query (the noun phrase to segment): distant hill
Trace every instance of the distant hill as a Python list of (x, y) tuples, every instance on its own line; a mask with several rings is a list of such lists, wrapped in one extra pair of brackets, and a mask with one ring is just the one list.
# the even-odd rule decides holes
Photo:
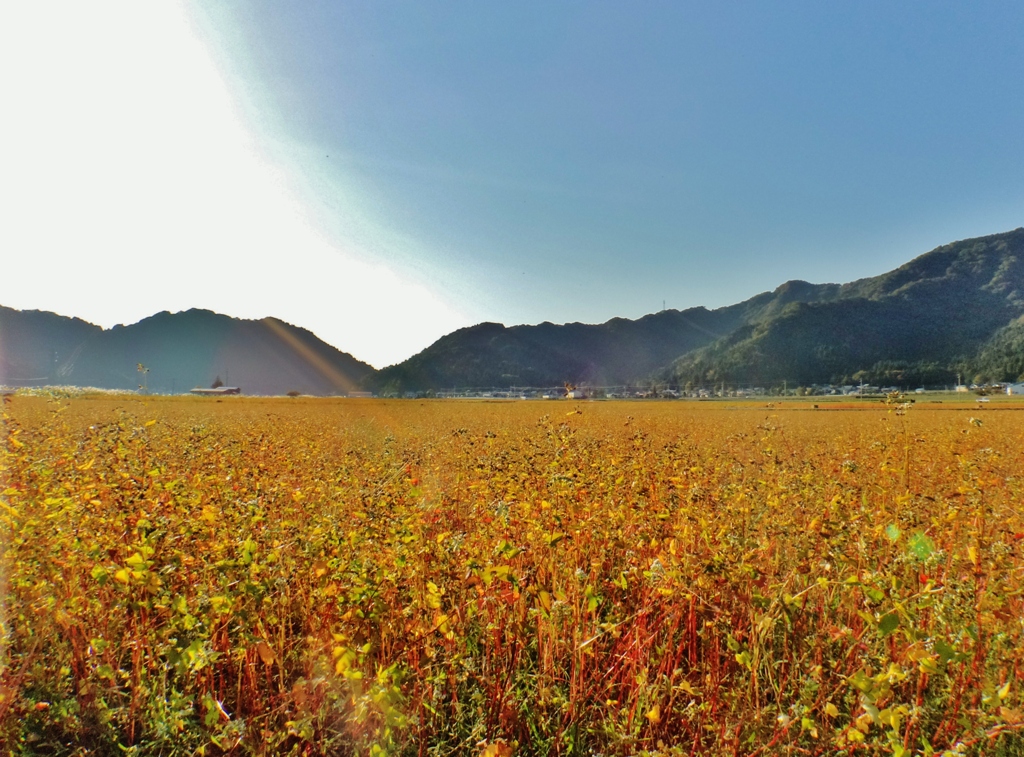
[(383, 369), (367, 380), (374, 389), (383, 393), (474, 387), (551, 387), (566, 383), (611, 386), (644, 382), (677, 357), (728, 336), (748, 323), (770, 317), (795, 301), (814, 300), (833, 296), (840, 286), (791, 282), (772, 292), (763, 293), (741, 303), (713, 310), (700, 307), (683, 310), (665, 310), (634, 320), (616, 318), (598, 325), (575, 323), (560, 325), (549, 323), (508, 327), (494, 323), (484, 323), (457, 330), (402, 363)]
[(1024, 325), (1010, 323), (1024, 314), (1024, 228), (1006, 233), (944, 245), (889, 273), (844, 284), (815, 284), (794, 280), (740, 303), (719, 309), (666, 310), (637, 320), (615, 319), (601, 325), (567, 324), (506, 327), (488, 322), (453, 332), (403, 363), (381, 370), (367, 380), (374, 389), (385, 392), (440, 390), (461, 387), (553, 386), (564, 382), (615, 385), (648, 381), (709, 386), (721, 382), (749, 385), (832, 383), (862, 380), (921, 384), (949, 383), (957, 370), (993, 380), (1016, 378), (1024, 368), (1016, 346), (1024, 346)]
[(873, 384), (920, 385), (949, 384), (958, 372), (967, 380), (999, 381), (1024, 379), (1024, 228), (944, 245), (888, 273), (844, 284), (815, 284), (794, 280), (735, 305), (716, 309), (667, 310), (634, 320), (618, 318), (596, 325), (576, 323), (511, 326), (487, 322), (450, 333), (410, 359), (379, 371), (324, 343), (310, 332), (271, 318), (248, 322), (201, 310), (157, 314), (136, 324), (104, 330), (80, 320), (36, 311), (23, 312), (0, 307), (0, 383), (18, 385), (47, 383), (134, 389), (143, 381), (135, 366), (140, 362), (151, 370), (146, 377), (150, 391), (169, 392), (210, 385), (217, 376), (251, 394), (334, 394), (362, 387), (384, 394), (470, 388), (553, 387), (564, 383), (612, 386), (653, 382), (684, 386), (738, 385), (759, 386), (865, 382)]
[[(321, 341), (313, 333), (273, 318), (246, 321), (198, 309), (177, 313), (162, 312), (130, 326), (119, 326), (106, 330), (80, 320), (38, 311), (21, 311), (0, 307), (0, 384), (19, 386), (44, 385), (72, 385), (134, 390), (145, 381), (150, 392), (184, 392), (196, 386), (208, 387), (218, 376), (223, 382), (240, 386), (245, 394), (277, 395), (291, 391), (321, 395), (340, 394), (356, 388), (374, 371), (372, 367)], [(150, 370), (144, 377), (136, 368), (140, 363)]]
[(742, 312), (725, 309), (718, 311), (697, 308), (685, 311), (664, 311), (635, 320), (617, 318), (600, 325), (543, 323), (539, 325), (506, 327), (495, 323), (485, 323), (455, 331), (401, 364), (381, 370), (369, 380), (376, 390), (385, 392), (462, 387), (557, 386), (564, 382), (614, 385), (640, 379), (679, 355), (706, 344), (731, 332), (742, 322)]
[[(1024, 314), (1024, 228), (1011, 232), (944, 245), (888, 273), (843, 285), (807, 290), (814, 296), (797, 298), (776, 312), (764, 310), (726, 337), (680, 357), (657, 375), (672, 383), (705, 385), (720, 382), (763, 385), (785, 381), (805, 384), (859, 380), (888, 383), (947, 383), (956, 370), (979, 380), (1015, 380), (1024, 367), (1016, 348), (1024, 345), (1019, 317)], [(804, 288), (802, 281), (782, 286)]]

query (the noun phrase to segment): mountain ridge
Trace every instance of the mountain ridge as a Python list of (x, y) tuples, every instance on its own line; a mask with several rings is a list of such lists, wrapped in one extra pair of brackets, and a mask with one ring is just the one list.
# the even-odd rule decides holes
[[(0, 306), (0, 384), (17, 378), (127, 389), (147, 381), (150, 391), (180, 391), (221, 378), (242, 384), (247, 394), (305, 393), (335, 394), (368, 388), (385, 395), (476, 388), (560, 386), (564, 383), (612, 386), (658, 383), (682, 386), (845, 383), (859, 379), (887, 383), (947, 383), (958, 371), (977, 380), (1006, 381), (1024, 377), (1024, 227), (1006, 232), (948, 243), (916, 257), (891, 271), (845, 283), (814, 284), (796, 278), (738, 303), (714, 309), (663, 310), (637, 319), (613, 318), (601, 324), (567, 323), (506, 326), (488, 321), (451, 332), (403, 362), (378, 370), (319, 340), (314, 333), (273, 318), (245, 320), (196, 309), (174, 314), (164, 311), (133, 324), (105, 330), (88, 322), (41, 311), (18, 311)], [(147, 375), (135, 372), (137, 362), (151, 369)]]
[[(747, 384), (845, 382), (878, 374), (942, 384), (959, 371), (981, 370), (979, 378), (1014, 379), (1012, 366), (997, 364), (992, 350), (981, 364), (975, 360), (999, 329), (1024, 313), (1024, 228), (945, 244), (885, 273), (845, 283), (814, 284), (796, 279), (735, 304), (715, 309), (665, 310), (634, 321), (615, 319), (596, 325), (572, 324), (504, 327), (490, 324), (484, 340), (477, 325), (451, 333), (402, 363), (378, 371), (369, 381), (376, 390), (387, 393), (439, 390), (455, 386), (500, 387), (512, 384), (542, 386), (585, 383), (616, 385), (656, 382), (680, 385)], [(629, 352), (615, 347), (615, 332), (627, 332), (643, 343)], [(580, 346), (601, 338), (604, 351)], [(673, 350), (682, 350), (659, 367), (656, 363)], [(954, 321), (949, 315), (969, 311), (971, 315)]]
[[(196, 386), (208, 386), (218, 378), (239, 383), (249, 394), (284, 394), (290, 392), (317, 394), (337, 394), (357, 390), (374, 368), (318, 339), (312, 332), (272, 317), (255, 320), (239, 319), (197, 308), (175, 313), (163, 311), (131, 324), (104, 329), (84, 321), (41, 311), (20, 311), (0, 306), (0, 384), (25, 385), (48, 383), (131, 390), (144, 386), (148, 391), (168, 393), (187, 391)], [(149, 371), (139, 371), (140, 364)]]
[(934, 378), (935, 366), (945, 366), (946, 374), (975, 374), (979, 380), (1003, 381), (1017, 379), (1009, 365), (997, 366), (990, 357), (984, 364), (978, 360), (996, 334), (1024, 312), (1024, 228), (1008, 232), (949, 243), (922, 255), (889, 272), (840, 286), (831, 300), (795, 303), (771, 318), (751, 321), (746, 328), (677, 359), (657, 377), (675, 383), (704, 383), (720, 381), (740, 383), (770, 383), (784, 380), (821, 383), (851, 380), (860, 371), (870, 378), (874, 366), (888, 361), (890, 373), (902, 369), (906, 380), (920, 368)]

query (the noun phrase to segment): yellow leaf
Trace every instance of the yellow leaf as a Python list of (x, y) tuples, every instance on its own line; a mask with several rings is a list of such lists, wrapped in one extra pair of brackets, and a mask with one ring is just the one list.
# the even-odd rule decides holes
[(261, 640), (255, 646), (256, 652), (264, 663), (269, 666), (273, 664), (276, 658), (276, 657), (271, 647), (265, 641)]
[(650, 722), (652, 724), (658, 724), (661, 720), (660, 705), (656, 705), (650, 709), (646, 715), (646, 717)]
[(477, 746), (484, 746), (479, 757), (511, 757), (513, 750), (505, 741), (500, 739), (490, 743), (483, 742)]
[(831, 703), (827, 703), (824, 708), (825, 712), (828, 716), (833, 718), (838, 717), (839, 713), (838, 709)]
[(566, 534), (562, 532), (552, 532), (545, 535), (546, 542), (549, 547), (553, 547), (556, 545), (566, 537)]
[(433, 609), (438, 609), (442, 606), (441, 593), (438, 587), (432, 582), (428, 582), (427, 588), (428, 592), (426, 598), (426, 602), (427, 606)]
[(683, 679), (677, 686), (688, 694), (692, 696), (697, 696), (697, 692), (693, 688), (691, 684), (687, 681)]
[(210, 597), (210, 602), (213, 610), (220, 614), (226, 614), (230, 612), (232, 607), (233, 602), (229, 597), (221, 595)]
[(1000, 716), (1010, 725), (1016, 725), (1024, 721), (1024, 717), (1020, 710), (1008, 708), (1001, 706), (999, 709)]
[(146, 562), (144, 557), (137, 552), (126, 560), (126, 564), (137, 570), (142, 568)]

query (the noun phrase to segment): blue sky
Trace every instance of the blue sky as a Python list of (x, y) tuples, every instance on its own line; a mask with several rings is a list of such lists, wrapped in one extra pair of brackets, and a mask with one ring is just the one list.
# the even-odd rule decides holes
[[(283, 13), (279, 2), (223, 4), (206, 16), (210, 37), (239, 81), (250, 82), (250, 107), (300, 172), (352, 185), (382, 220), (423, 246), (415, 260), (483, 316), (506, 321), (601, 320), (617, 315), (639, 316), (661, 306), (725, 305), (795, 277), (837, 282), (881, 272), (943, 242), (1020, 226), (1024, 208), (1024, 97), (1023, 12), (1018, 4), (780, 3), (300, 3)], [(330, 195), (313, 196), (330, 217)]]
[[(166, 141), (219, 107), (231, 125), (220, 143), (204, 144), (202, 131), (188, 144), (211, 156), (232, 140), (247, 144), (239, 161), (269, 177), (265, 208), (252, 220), (245, 209), (207, 214), (199, 238), (216, 226), (217, 253), (230, 260), (294, 259), (306, 278), (267, 267), (230, 298), (183, 277), (170, 310), (191, 304), (243, 316), (277, 315), (314, 331), (341, 348), (378, 365), (403, 359), (454, 327), (484, 320), (512, 323), (602, 321), (617, 316), (636, 317), (662, 308), (729, 305), (794, 278), (839, 282), (882, 273), (944, 242), (1016, 228), (1024, 223), (1024, 8), (1017, 3), (865, 2), (594, 3), (346, 2), (239, 0), (164, 5), (191, 46), (186, 55), (170, 44), (164, 55), (198, 60), (196, 77), (217, 84), (204, 105), (182, 93), (178, 114), (197, 114), (161, 137)], [(170, 27), (134, 17), (124, 4), (114, 17), (118, 41)], [(209, 185), (238, 171), (211, 158), (181, 181)], [(265, 222), (284, 203), (292, 220), (263, 233), (237, 231)], [(330, 297), (327, 280), (336, 282), (336, 307), (313, 308), (309, 301)], [(88, 308), (66, 293), (64, 313), (86, 317)], [(180, 224), (209, 207), (179, 207)], [(149, 295), (151, 306), (169, 300), (158, 284)], [(157, 117), (134, 131), (161, 128)]]

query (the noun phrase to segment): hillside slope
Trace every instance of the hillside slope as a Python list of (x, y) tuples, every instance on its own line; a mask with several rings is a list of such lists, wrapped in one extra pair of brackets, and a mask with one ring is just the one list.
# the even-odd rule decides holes
[[(487, 322), (451, 333), (410, 359), (380, 371), (369, 380), (374, 389), (385, 392), (436, 390), (471, 387), (553, 386), (565, 382), (613, 386), (652, 379), (677, 384), (707, 385), (722, 382), (746, 384), (846, 382), (858, 377), (944, 384), (958, 370), (970, 370), (986, 343), (1024, 311), (1024, 230), (1018, 230), (944, 245), (888, 273), (843, 284), (816, 284), (794, 280), (737, 304), (715, 310), (662, 311), (637, 320), (615, 319), (600, 325), (571, 324), (506, 327)], [(985, 365), (990, 372), (1013, 373), (1013, 367), (996, 367), (990, 349)]]
[[(716, 309), (667, 310), (634, 320), (618, 318), (596, 325), (576, 323), (511, 326), (486, 322), (450, 333), (404, 362), (379, 371), (324, 343), (310, 332), (272, 318), (249, 322), (201, 310), (157, 314), (136, 324), (104, 330), (83, 321), (44, 313), (0, 308), (0, 384), (60, 383), (134, 389), (145, 380), (151, 391), (182, 391), (220, 378), (253, 394), (309, 393), (334, 394), (364, 387), (382, 393), (473, 388), (550, 387), (565, 383), (610, 386), (656, 381), (683, 386), (839, 383), (948, 384), (956, 373), (982, 380), (1015, 380), (1024, 375), (1024, 228), (1009, 232), (943, 245), (890, 272), (844, 284), (816, 284), (794, 280), (735, 305)], [(140, 362), (150, 369), (144, 378), (135, 368)]]
[(760, 384), (787, 381), (801, 383), (850, 381), (858, 371), (881, 381), (886, 372), (907, 382), (927, 381), (929, 377), (979, 365), (981, 354), (988, 354), (984, 361), (992, 374), (1000, 372), (988, 343), (1024, 311), (1024, 228), (1011, 232), (944, 245), (888, 273), (836, 287), (830, 299), (791, 302), (777, 313), (763, 313), (726, 337), (680, 357), (658, 377), (679, 384), (735, 383)]
[(560, 385), (564, 382), (615, 385), (640, 380), (675, 357), (726, 335), (743, 323), (743, 309), (732, 308), (710, 311), (703, 307), (683, 311), (667, 310), (635, 320), (617, 318), (600, 325), (543, 323), (538, 325), (506, 327), (500, 324), (485, 323), (453, 332), (404, 362), (379, 371), (370, 381), (378, 391), (435, 390), (457, 387), (540, 387)]
[(102, 332), (101, 328), (77, 318), (70, 318), (44, 311), (20, 311), (0, 306), (0, 384), (20, 386), (27, 385), (71, 383), (69, 376), (74, 361), (88, 343)]
[[(273, 318), (246, 321), (198, 309), (173, 314), (165, 311), (134, 324), (105, 330), (82, 321), (46, 313), (0, 308), (0, 383), (12, 385), (67, 384), (133, 390), (145, 382), (152, 392), (183, 392), (195, 386), (209, 386), (218, 376), (226, 383), (237, 385), (247, 394), (283, 394), (291, 391), (324, 395), (344, 393), (354, 389), (374, 371), (372, 367), (327, 344), (308, 331)], [(140, 363), (150, 370), (144, 376), (136, 368)]]

